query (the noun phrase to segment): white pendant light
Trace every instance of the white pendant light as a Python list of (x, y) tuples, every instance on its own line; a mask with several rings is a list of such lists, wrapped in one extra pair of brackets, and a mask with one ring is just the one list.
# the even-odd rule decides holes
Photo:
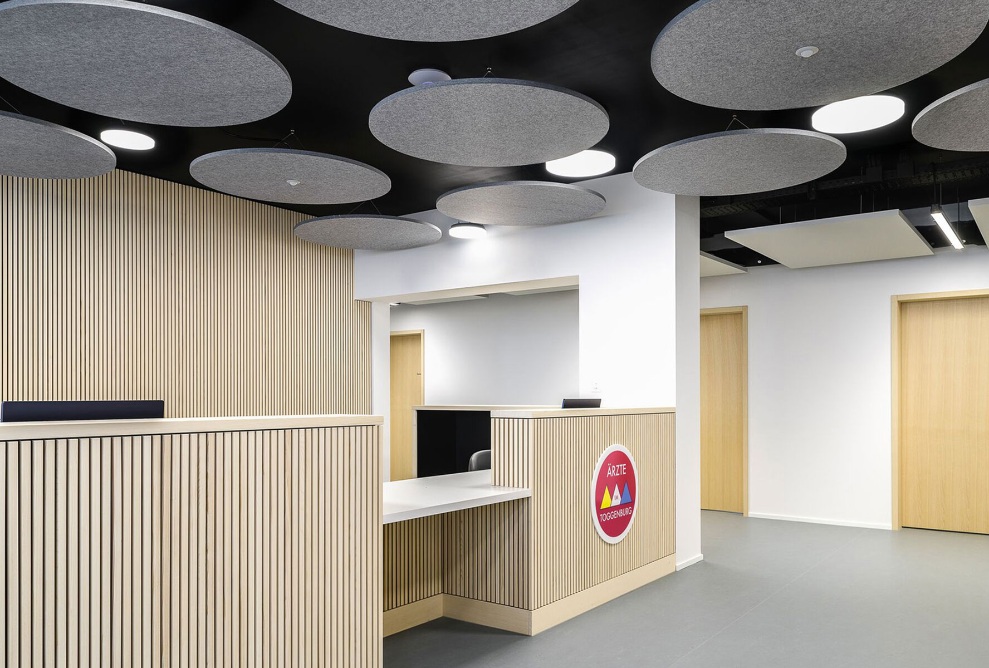
[(466, 222), (459, 222), (452, 225), (449, 230), (449, 236), (460, 239), (480, 239), (486, 237), (487, 231), (485, 227), (479, 224)]
[(868, 131), (889, 125), (902, 117), (905, 111), (905, 104), (900, 98), (884, 95), (871, 95), (835, 102), (819, 109), (812, 115), (812, 125), (815, 130), (829, 134), (847, 134)]
[(965, 247), (948, 221), (942, 209), (938, 204), (931, 207), (931, 215), (950, 243), (956, 250), (961, 250)]
[(128, 130), (118, 129), (109, 129), (101, 132), (101, 140), (105, 143), (115, 147), (129, 150), (144, 151), (152, 149), (155, 145), (155, 140), (151, 137), (142, 133)]
[(612, 154), (599, 150), (585, 150), (573, 155), (545, 163), (547, 171), (558, 176), (574, 178), (584, 178), (596, 176), (612, 171), (616, 164), (616, 159)]

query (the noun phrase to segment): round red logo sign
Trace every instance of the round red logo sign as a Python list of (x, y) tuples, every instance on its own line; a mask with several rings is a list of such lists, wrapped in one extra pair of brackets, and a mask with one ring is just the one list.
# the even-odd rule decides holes
[(606, 449), (597, 462), (591, 484), (591, 502), (595, 528), (602, 539), (611, 544), (616, 544), (625, 538), (630, 531), (635, 515), (638, 494), (636, 465), (631, 453), (622, 445), (615, 444)]

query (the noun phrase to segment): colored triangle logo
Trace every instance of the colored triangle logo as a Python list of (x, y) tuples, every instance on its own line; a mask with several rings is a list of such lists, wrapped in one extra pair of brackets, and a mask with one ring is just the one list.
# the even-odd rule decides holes
[(624, 504), (631, 503), (631, 498), (628, 486), (626, 482), (623, 491), (621, 495), (620, 503), (624, 505)]
[(611, 507), (612, 503), (611, 496), (608, 489), (605, 488), (603, 499), (601, 504), (600, 509), (605, 509)]
[(616, 483), (616, 487), (615, 487), (611, 497), (612, 499), (612, 506), (617, 506), (623, 503), (617, 484)]

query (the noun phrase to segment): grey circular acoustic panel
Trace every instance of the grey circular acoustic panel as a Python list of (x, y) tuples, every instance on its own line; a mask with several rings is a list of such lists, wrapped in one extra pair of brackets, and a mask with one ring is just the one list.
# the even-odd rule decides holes
[[(941, 0), (933, 5), (929, 0), (800, 0), (700, 0), (676, 17), (659, 35), (652, 50), (652, 69), (659, 82), (675, 95), (700, 104), (736, 110), (771, 110), (816, 106), (882, 91), (922, 76), (953, 59), (976, 40), (989, 22), (989, 4), (983, 0)], [(814, 46), (818, 51), (806, 58), (797, 55), (798, 50)]]
[(0, 4), (0, 75), (21, 88), (58, 103), (105, 116), (161, 125), (200, 127), (248, 123), (270, 116), (284, 107), (291, 97), (292, 85), (288, 72), (273, 56), (253, 42), (221, 26), (180, 12), (124, 0), (13, 0)]
[(116, 162), (115, 154), (104, 144), (90, 137), (69, 128), (19, 114), (0, 112), (0, 174), (19, 177), (63, 179), (96, 177), (114, 169)]
[(597, 143), (609, 130), (609, 117), (601, 105), (583, 95), (564, 88), (526, 81), (491, 78), (459, 79), (406, 89), (385, 98), (372, 109), (369, 120), (371, 132), (384, 144), (404, 154), (436, 162), (464, 166), (502, 167), (534, 164), (572, 155)]
[(486, 184), (472, 185), (450, 191), (438, 199), (437, 208), (451, 218), (487, 225), (526, 226), (550, 225), (585, 220), (601, 212), (606, 204), (605, 198), (597, 192), (577, 185), (532, 181), (514, 181)]
[(913, 122), (912, 130), (915, 138), (923, 144), (940, 149), (958, 151), (989, 151), (989, 78), (970, 85), (939, 99), (920, 112)]
[(295, 227), (295, 234), (302, 239), (323, 245), (341, 248), (388, 251), (419, 247), (438, 242), (442, 237), (442, 231), (434, 225), (408, 218), (380, 215), (350, 214), (321, 217), (299, 223)]
[(745, 129), (699, 136), (667, 145), (648, 154), (636, 163), (632, 173), (638, 183), (652, 190), (683, 195), (716, 196), (736, 195), (781, 189), (810, 181), (830, 173), (843, 163), (847, 154), (844, 144), (831, 136), (811, 131), (787, 129)]
[(552, 18), (575, 4), (578, 0), (459, 0), (455, 2), (442, 0), (276, 0), (282, 4), (304, 15), (324, 23), (358, 33), (392, 39), (425, 42), (447, 42), (486, 38), (518, 31)]
[(199, 182), (215, 190), (240, 197), (273, 202), (300, 204), (337, 204), (370, 200), (383, 196), (390, 190), (391, 182), (386, 174), (364, 163), (323, 153), (281, 148), (246, 148), (221, 151), (204, 155), (194, 160), (190, 166), (190, 174)]

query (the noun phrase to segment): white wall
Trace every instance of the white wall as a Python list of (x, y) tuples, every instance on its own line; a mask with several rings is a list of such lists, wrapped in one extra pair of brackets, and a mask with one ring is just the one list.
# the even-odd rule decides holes
[[(593, 219), (572, 224), (534, 228), (492, 228), (487, 240), (476, 242), (448, 239), (428, 247), (389, 253), (358, 251), (355, 255), (355, 296), (359, 299), (377, 299), (472, 286), (491, 285), (565, 276), (579, 276), (580, 353), (579, 357), (580, 391), (582, 395), (600, 394), (606, 406), (675, 406), (675, 303), (675, 269), (674, 196), (649, 191), (637, 185), (629, 173), (585, 182), (605, 195), (610, 203), (603, 214)], [(415, 215), (445, 228), (452, 222), (435, 210)]]
[(571, 291), (520, 296), (494, 295), (486, 299), (417, 306), (412, 305), (393, 307), (391, 311), (391, 331), (424, 330), (425, 358), (425, 402), (431, 404), (487, 404), (556, 405), (565, 397), (578, 396), (578, 291)]
[[(451, 289), (572, 276), (579, 276), (579, 394), (586, 396), (601, 395), (604, 405), (627, 407), (677, 405), (677, 244), (696, 255), (699, 243), (696, 220), (677, 233), (676, 202), (685, 200), (639, 187), (629, 173), (588, 181), (583, 184), (601, 192), (609, 201), (602, 216), (572, 224), (529, 229), (495, 228), (482, 243), (447, 239), (432, 246), (391, 253), (359, 252), (355, 253), (355, 298), (394, 301), (396, 297)], [(678, 500), (678, 561), (690, 560), (700, 554), (698, 502), (692, 502), (693, 492)], [(693, 460), (699, 458), (699, 440), (678, 444), (678, 487), (688, 490), (700, 477)], [(679, 307), (697, 314), (696, 291), (686, 290)], [(447, 228), (451, 221), (434, 210), (416, 216)], [(681, 216), (695, 215), (687, 207)], [(388, 336), (388, 332), (375, 332), (373, 336)], [(677, 406), (690, 413), (691, 406)]]
[(800, 270), (772, 267), (753, 269), (749, 274), (701, 280), (701, 307), (749, 305), (749, 473), (751, 515), (886, 528), (892, 523), (891, 410), (891, 299), (893, 295), (989, 288), (989, 251), (984, 247), (972, 247), (960, 252), (942, 252), (930, 257)]
[[(676, 257), (677, 304), (676, 309), (677, 366), (676, 371), (677, 413), (676, 417), (677, 461), (677, 505), (682, 511), (678, 514), (677, 545), (701, 545), (700, 517), (701, 483), (700, 440), (700, 324), (698, 313), (700, 286), (699, 228), (699, 198), (676, 198), (677, 243)], [(698, 547), (697, 554), (678, 556), (678, 570), (703, 558)]]

